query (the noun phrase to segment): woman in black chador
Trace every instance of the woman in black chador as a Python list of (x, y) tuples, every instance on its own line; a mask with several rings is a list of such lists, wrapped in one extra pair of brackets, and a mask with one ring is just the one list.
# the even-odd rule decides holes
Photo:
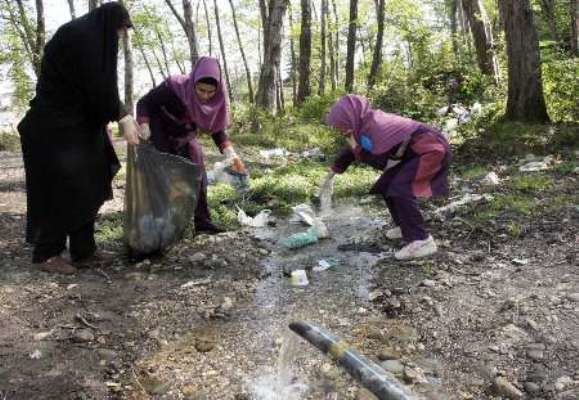
[(65, 249), (68, 236), (72, 263), (82, 264), (98, 258), (94, 236), (94, 223), (99, 209), (105, 200), (112, 198), (111, 180), (119, 168), (119, 163), (106, 131), (106, 124), (117, 120), (128, 143), (138, 143), (138, 127), (119, 100), (117, 77), (117, 59), (119, 35), (123, 35), (131, 25), (130, 17), (124, 6), (112, 1), (60, 27), (45, 47), (35, 97), (30, 104), (30, 109), (19, 125), (26, 176), (27, 202), (27, 219), (26, 240), (34, 245), (33, 263), (38, 263), (41, 269), (52, 272), (75, 273), (77, 268), (60, 256)]

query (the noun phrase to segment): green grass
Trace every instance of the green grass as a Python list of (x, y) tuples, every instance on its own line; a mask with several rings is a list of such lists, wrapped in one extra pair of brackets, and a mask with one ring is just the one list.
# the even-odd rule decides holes
[(105, 247), (117, 247), (123, 243), (124, 231), (124, 212), (117, 212), (104, 215), (98, 220), (97, 229), (95, 233), (95, 238), (98, 245), (102, 245)]
[(17, 133), (9, 132), (0, 132), (0, 151), (5, 151), (16, 152), (20, 150), (20, 138)]
[(517, 176), (512, 179), (509, 186), (518, 191), (528, 193), (545, 191), (553, 187), (553, 179), (549, 176), (542, 174), (531, 174), (527, 175)]
[(475, 165), (470, 165), (462, 167), (457, 169), (457, 173), (464, 179), (469, 180), (481, 177), (487, 174), (489, 170), (489, 166)]

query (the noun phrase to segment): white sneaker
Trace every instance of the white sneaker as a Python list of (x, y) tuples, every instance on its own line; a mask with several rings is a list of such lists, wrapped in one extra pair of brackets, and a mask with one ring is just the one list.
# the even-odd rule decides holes
[(402, 237), (402, 233), (400, 227), (397, 226), (386, 231), (385, 236), (388, 239), (392, 240), (401, 239)]
[(432, 236), (429, 235), (427, 239), (423, 240), (417, 240), (410, 243), (398, 251), (394, 255), (397, 260), (406, 260), (430, 256), (431, 255), (437, 252), (437, 246)]

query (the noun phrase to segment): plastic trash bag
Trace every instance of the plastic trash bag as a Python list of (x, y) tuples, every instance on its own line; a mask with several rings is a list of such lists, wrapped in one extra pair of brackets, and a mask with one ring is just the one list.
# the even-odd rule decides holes
[(131, 257), (140, 257), (160, 252), (181, 238), (190, 222), (197, 204), (198, 195), (202, 174), (199, 166), (182, 157), (160, 152), (149, 144), (141, 144), (134, 146), (128, 146), (125, 200), (125, 238)]

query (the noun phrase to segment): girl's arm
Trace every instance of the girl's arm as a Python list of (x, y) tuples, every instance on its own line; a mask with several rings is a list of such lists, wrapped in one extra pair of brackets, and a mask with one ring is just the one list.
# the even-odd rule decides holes
[(177, 98), (166, 82), (163, 83), (152, 89), (137, 102), (137, 121), (140, 125), (149, 123), (151, 116), (159, 112), (162, 106), (174, 103)]

